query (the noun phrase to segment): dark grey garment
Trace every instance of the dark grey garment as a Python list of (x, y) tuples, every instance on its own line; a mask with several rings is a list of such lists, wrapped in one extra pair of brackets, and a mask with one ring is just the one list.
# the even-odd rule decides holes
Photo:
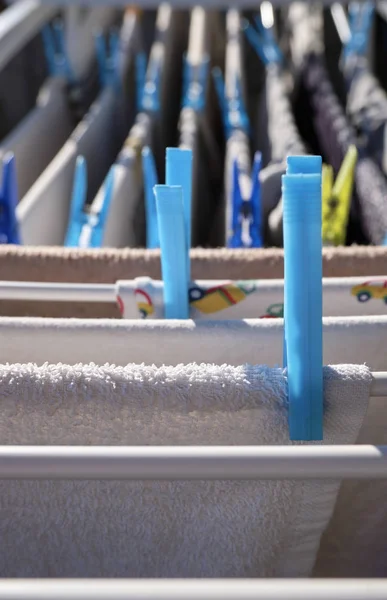
[(347, 65), (344, 72), (348, 90), (346, 107), (347, 113), (356, 128), (359, 135), (364, 138), (364, 142), (368, 152), (376, 161), (387, 175), (387, 140), (385, 135), (385, 131), (387, 122), (387, 96), (378, 81), (370, 71), (366, 60), (362, 59), (356, 59)]
[[(306, 58), (303, 70), (303, 78), (305, 87), (309, 94), (312, 107), (312, 119), (314, 127), (317, 133), (324, 160), (332, 166), (336, 174), (340, 167), (350, 144), (358, 145), (358, 140), (354, 130), (348, 121), (330, 82), (328, 74), (321, 56), (311, 55)], [(379, 244), (382, 240), (382, 233), (385, 229), (386, 215), (387, 182), (375, 161), (360, 147), (360, 157), (355, 170), (355, 193), (352, 201), (350, 219), (353, 228), (357, 227), (359, 222), (367, 240), (374, 244)]]
[(283, 235), (282, 228), (282, 217), (283, 211), (281, 195), (281, 175), (285, 168), (283, 164), (288, 155), (302, 155), (306, 153), (306, 147), (298, 131), (292, 107), (286, 82), (287, 74), (277, 64), (267, 68), (267, 74), (265, 88), (265, 107), (259, 106), (262, 113), (261, 122), (265, 121), (263, 116), (267, 114), (267, 143), (270, 148), (270, 162), (275, 165), (269, 179), (270, 186), (266, 184), (265, 192), (261, 194), (263, 206), (263, 213), (267, 218), (266, 233), (265, 240), (266, 244), (282, 246)]
[(41, 87), (48, 74), (48, 72), (41, 35), (39, 34), (26, 45), (23, 50), (14, 57), (0, 73), (0, 139), (3, 139), (28, 113), (35, 105), (38, 94)]

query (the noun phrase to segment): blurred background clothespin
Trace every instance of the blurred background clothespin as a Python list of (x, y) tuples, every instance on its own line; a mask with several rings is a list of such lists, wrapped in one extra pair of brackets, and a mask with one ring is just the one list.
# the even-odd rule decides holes
[(352, 144), (348, 150), (340, 169), (335, 182), (333, 180), (333, 170), (331, 166), (323, 165), (322, 174), (322, 236), (323, 244), (336, 246), (345, 245), (354, 180), (354, 175), (358, 154), (357, 148)]
[(7, 154), (4, 158), (2, 164), (2, 179), (0, 201), (0, 244), (21, 244), (18, 223), (16, 212), (16, 207), (18, 203), (18, 197), (15, 160), (13, 154)]

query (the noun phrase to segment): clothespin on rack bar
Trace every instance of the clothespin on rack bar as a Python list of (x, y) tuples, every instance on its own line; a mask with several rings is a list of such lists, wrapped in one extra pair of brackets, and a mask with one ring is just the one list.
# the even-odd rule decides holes
[(113, 195), (114, 185), (115, 165), (112, 165), (104, 181), (104, 195), (100, 206), (97, 210), (93, 211), (93, 205), (91, 205), (86, 224), (82, 229), (79, 240), (79, 247), (84, 248), (98, 248), (102, 247), (103, 241), (104, 231), (106, 224)]
[(322, 236), (323, 244), (337, 246), (345, 244), (352, 194), (354, 179), (354, 174), (358, 155), (357, 148), (351, 144), (348, 150), (336, 179), (335, 183), (333, 183), (333, 170), (330, 166), (323, 165), (322, 178)]
[(142, 51), (137, 54), (135, 58), (136, 78), (136, 89), (137, 107), (137, 111), (140, 112), (142, 108), (142, 101), (146, 78), (147, 61), (145, 52)]
[(95, 37), (96, 50), (99, 68), (99, 72), (101, 84), (102, 87), (110, 86), (116, 90), (118, 90), (120, 85), (118, 60), (119, 60), (119, 47), (120, 43), (118, 31), (112, 30), (108, 36), (107, 42), (103, 33), (99, 32)]
[(245, 19), (244, 21), (243, 28), (245, 34), (248, 40), (262, 61), (264, 65), (278, 64), (282, 64), (283, 60), (283, 55), (275, 39), (271, 29), (265, 28), (259, 15), (255, 19), (255, 25), (257, 29), (255, 29), (249, 21)]
[(196, 65), (191, 64), (186, 57), (184, 57), (183, 94), (182, 108), (190, 108), (197, 112), (202, 112), (205, 106), (206, 97), (205, 94), (206, 85), (209, 69), (210, 60), (208, 56), (205, 56), (200, 64)]
[(21, 244), (17, 219), (16, 214), (16, 207), (18, 203), (18, 197), (15, 161), (13, 154), (8, 154), (3, 158), (2, 171), (2, 180), (0, 202), (0, 244)]
[(166, 182), (167, 186), (179, 186), (182, 188), (185, 232), (185, 240), (186, 246), (185, 253), (187, 260), (187, 287), (190, 280), (190, 258), (191, 236), (191, 217), (192, 195), (192, 151), (188, 149), (172, 148), (167, 148), (166, 153)]
[(349, 15), (349, 26), (351, 34), (349, 41), (344, 45), (343, 52), (344, 61), (353, 55), (364, 56), (367, 52), (370, 37), (370, 33), (374, 15), (374, 5), (370, 2), (357, 3), (351, 2), (348, 9)]
[(146, 71), (144, 84), (142, 92), (138, 91), (139, 97), (141, 111), (155, 113), (159, 112), (160, 108), (160, 92), (161, 84), (162, 60), (156, 49), (151, 53)]
[(142, 151), (143, 181), (144, 183), (145, 208), (146, 218), (146, 243), (148, 249), (159, 248), (160, 244), (158, 226), (157, 213), (154, 187), (158, 184), (156, 167), (153, 154), (149, 147), (145, 147)]
[(69, 223), (68, 232), (66, 237), (65, 246), (70, 247), (93, 248), (98, 248), (102, 246), (104, 232), (114, 190), (114, 186), (115, 164), (111, 167), (104, 183), (104, 194), (100, 205), (97, 210), (95, 205), (86, 206), (87, 186), (87, 179), (86, 162), (83, 157), (78, 157), (76, 167)]
[[(233, 179), (232, 236), (227, 242), (228, 248), (239, 248), (246, 247), (259, 248), (263, 246), (262, 237), (261, 208), (261, 192), (259, 176), (262, 162), (262, 156), (260, 152), (255, 153), (251, 179), (251, 193), (249, 199), (243, 198), (240, 183), (240, 171), (237, 159), (234, 161), (233, 172)], [(248, 235), (246, 235), (244, 224), (248, 224)]]
[(87, 222), (87, 215), (84, 211), (84, 207), (86, 202), (87, 192), (87, 166), (85, 158), (82, 156), (78, 156), (76, 162), (73, 187), (68, 226), (65, 242), (65, 247), (77, 247), (79, 243), (79, 238), (83, 227)]
[(322, 322), (322, 245), (321, 234), (322, 218), (321, 195), (321, 177), (322, 159), (318, 156), (290, 156), (287, 161), (287, 173), (282, 178), (282, 188), (284, 208), (284, 294), (285, 336), (287, 351), (288, 388), (289, 400), (289, 431), (291, 440), (321, 440), (323, 435)]
[(62, 20), (56, 20), (52, 25), (48, 24), (43, 28), (42, 33), (44, 48), (49, 70), (51, 76), (62, 77), (66, 79), (70, 83), (74, 83), (74, 78), (67, 54), (66, 45), (64, 37), (64, 26)]
[(228, 139), (234, 130), (240, 130), (244, 132), (249, 136), (250, 134), (250, 125), (246, 109), (243, 100), (241, 83), (239, 75), (235, 74), (234, 84), (232, 87), (232, 92), (228, 95), (226, 92), (223, 76), (221, 70), (216, 66), (212, 72), (219, 103), (221, 108), (226, 136)]
[(185, 226), (183, 200), (183, 191), (181, 186), (156, 185), (155, 190), (161, 253), (161, 265), (164, 284), (164, 295), (165, 319), (189, 319), (189, 308), (187, 282), (188, 281), (186, 248), (187, 244), (185, 236)]

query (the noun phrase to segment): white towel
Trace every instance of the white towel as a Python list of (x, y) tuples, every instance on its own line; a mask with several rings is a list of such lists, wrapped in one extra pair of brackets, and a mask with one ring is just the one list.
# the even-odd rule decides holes
[[(311, 574), (321, 536), (330, 518), (340, 482), (327, 481), (83, 482), (37, 482), (8, 481), (0, 483), (1, 512), (0, 527), (0, 577), (305, 577)], [(282, 370), (259, 366), (180, 365), (173, 367), (130, 365), (124, 368), (91, 365), (77, 366), (28, 364), (0, 366), (1, 404), (0, 436), (3, 444), (118, 445), (289, 445), (286, 398), (286, 378)], [(355, 442), (368, 405), (371, 375), (365, 366), (340, 366), (324, 369), (325, 399), (324, 444), (350, 444)]]
[[(266, 319), (204, 322), (187, 321), (96, 319), (10, 318), (0, 317), (0, 338), (8, 340), (6, 344), (0, 344), (0, 364), (8, 362), (21, 363), (33, 362), (41, 365), (48, 361), (72, 364), (94, 362), (98, 364), (111, 363), (122, 366), (133, 362), (160, 365), (199, 362), (238, 365), (248, 362), (277, 366), (282, 364), (283, 350), (283, 319)], [(324, 364), (352, 363), (357, 364), (365, 363), (374, 371), (384, 371), (386, 366), (385, 351), (387, 331), (387, 316), (370, 317), (323, 318)]]

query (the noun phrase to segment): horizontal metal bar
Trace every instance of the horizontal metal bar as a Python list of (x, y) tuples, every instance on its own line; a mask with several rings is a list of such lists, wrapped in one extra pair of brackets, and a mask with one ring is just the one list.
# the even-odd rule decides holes
[(116, 302), (116, 288), (114, 284), (94, 284), (27, 282), (2, 281), (0, 284), (0, 300), (44, 301), (49, 302), (56, 301), (95, 302)]
[(182, 580), (152, 579), (89, 580), (65, 579), (48, 580), (36, 579), (4, 580), (0, 581), (0, 600), (136, 600), (208, 600), (308, 600), (312, 598), (318, 600), (387, 600), (387, 579), (279, 579), (262, 580), (252, 579), (186, 579)]
[[(257, 8), (257, 0), (238, 0), (237, 5), (235, 0), (169, 0), (169, 4), (174, 7), (182, 9), (192, 8), (195, 6), (202, 6), (211, 9), (220, 9), (235, 8), (236, 5), (239, 8)], [(45, 5), (69, 6), (82, 4), (84, 6), (108, 6), (123, 7), (128, 5), (128, 0), (83, 0), (80, 2), (80, 0), (41, 0), (41, 3)], [(147, 9), (151, 8), (153, 9), (158, 8), (161, 0), (137, 0), (134, 4), (140, 8)], [(284, 6), (289, 5), (292, 0), (270, 0), (273, 6)], [(322, 0), (319, 3), (327, 6), (337, 2), (337, 0)], [(9, 0), (12, 3), (20, 1), (18, 0)], [(318, 0), (313, 0), (307, 3), (313, 3)], [(358, 0), (363, 3), (366, 0)]]
[(193, 480), (302, 479), (366, 479), (387, 478), (387, 446), (350, 445), (346, 446), (308, 446), (186, 447), (111, 447), (51, 446), (0, 446), (0, 479), (59, 479), (108, 480)]
[(4, 67), (38, 32), (47, 21), (53, 17), (58, 9), (57, 3), (42, 3), (36, 0), (19, 0), (13, 5), (7, 8), (0, 14), (0, 69)]

